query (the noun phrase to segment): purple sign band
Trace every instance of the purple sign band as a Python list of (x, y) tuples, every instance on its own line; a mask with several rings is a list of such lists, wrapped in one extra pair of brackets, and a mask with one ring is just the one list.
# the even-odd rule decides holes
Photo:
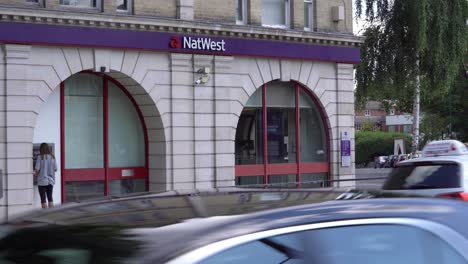
[(0, 22), (0, 43), (21, 44), (32, 44), (66, 46), (91, 47), (121, 49), (129, 49), (185, 53), (220, 55), (227, 55), (294, 59), (326, 61), (355, 64), (360, 63), (360, 50), (356, 47), (345, 47), (316, 45), (264, 40), (257, 40), (236, 38), (203, 36), (129, 30), (95, 28), (26, 23)]

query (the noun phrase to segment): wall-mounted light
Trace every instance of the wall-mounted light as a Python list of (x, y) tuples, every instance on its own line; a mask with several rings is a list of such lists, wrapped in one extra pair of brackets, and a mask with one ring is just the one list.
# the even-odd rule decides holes
[(210, 78), (208, 74), (210, 73), (210, 68), (208, 67), (205, 67), (198, 69), (197, 72), (199, 75), (199, 76), (195, 82), (195, 84), (206, 84), (209, 80)]

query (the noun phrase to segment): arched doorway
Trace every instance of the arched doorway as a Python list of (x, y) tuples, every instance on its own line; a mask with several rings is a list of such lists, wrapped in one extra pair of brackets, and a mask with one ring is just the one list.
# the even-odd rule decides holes
[(141, 114), (136, 104), (123, 86), (109, 76), (91, 72), (83, 72), (74, 75), (61, 83), (61, 134), (62, 202), (68, 202), (89, 199), (112, 195), (119, 195), (148, 190), (148, 157), (146, 128)]
[(264, 85), (253, 94), (245, 105), (238, 122), (235, 141), (236, 165), (236, 185), (256, 187), (273, 186), (295, 188), (321, 187), (326, 186), (329, 173), (329, 145), (328, 126), (315, 98), (309, 90), (298, 83), (274, 81)]

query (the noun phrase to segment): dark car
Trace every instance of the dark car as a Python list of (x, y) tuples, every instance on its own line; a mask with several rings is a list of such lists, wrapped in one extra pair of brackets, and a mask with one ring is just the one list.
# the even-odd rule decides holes
[(368, 199), (377, 196), (368, 193), (350, 192), (292, 191), (245, 191), (164, 195), (149, 195), (91, 202), (37, 212), (6, 222), (1, 226), (0, 253), (0, 263), (205, 263), (335, 263), (383, 264), (406, 263), (436, 264), (443, 263), (468, 263), (468, 229), (464, 228), (468, 215), (468, 204), (444, 199), (414, 198), (394, 198)]

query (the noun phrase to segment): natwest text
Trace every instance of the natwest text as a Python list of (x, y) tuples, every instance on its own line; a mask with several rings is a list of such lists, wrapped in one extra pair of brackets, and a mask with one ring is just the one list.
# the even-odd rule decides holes
[(223, 40), (218, 41), (214, 41), (210, 38), (201, 38), (183, 37), (183, 48), (188, 49), (200, 50), (219, 51), (226, 51), (225, 46), (225, 41)]

